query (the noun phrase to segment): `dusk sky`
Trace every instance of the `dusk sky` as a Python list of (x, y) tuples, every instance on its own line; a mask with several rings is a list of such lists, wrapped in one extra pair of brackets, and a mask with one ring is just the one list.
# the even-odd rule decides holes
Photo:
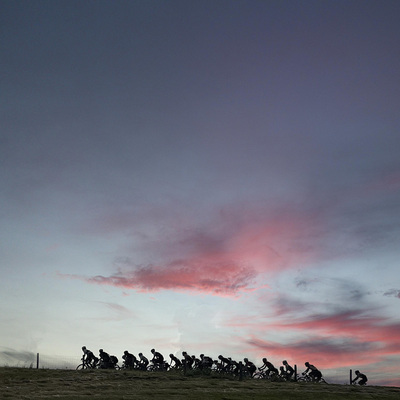
[(124, 350), (149, 356), (151, 347), (163, 353), (222, 355), (239, 360), (247, 357), (259, 366), (265, 356), (279, 368), (283, 359), (303, 370), (306, 360), (318, 367), (327, 379), (347, 381), (350, 367), (366, 373), (370, 384), (400, 385), (400, 5), (400, 1), (149, 0), (145, 1), (0, 1), (0, 183), (0, 294), (0, 356), (29, 352), (80, 358), (83, 344), (97, 354), (100, 348), (120, 358)]

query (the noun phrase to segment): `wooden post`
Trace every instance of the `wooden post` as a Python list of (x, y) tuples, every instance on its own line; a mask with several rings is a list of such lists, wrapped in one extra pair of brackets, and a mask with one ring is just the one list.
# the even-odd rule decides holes
[(352, 385), (352, 369), (350, 369), (350, 385)]
[(297, 366), (295, 363), (294, 368), (294, 381), (297, 382)]
[(36, 361), (37, 367), (38, 370), (39, 368), (39, 353), (37, 353)]

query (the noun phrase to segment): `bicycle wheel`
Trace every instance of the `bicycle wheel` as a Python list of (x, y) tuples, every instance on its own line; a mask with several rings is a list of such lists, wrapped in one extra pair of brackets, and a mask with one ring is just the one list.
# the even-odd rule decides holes
[(76, 370), (81, 370), (86, 369), (86, 367), (84, 363), (81, 364), (76, 367)]
[(297, 382), (309, 382), (309, 379), (307, 377), (303, 376), (298, 376), (297, 378)]
[(264, 374), (261, 372), (257, 372), (253, 375), (253, 379), (264, 379)]

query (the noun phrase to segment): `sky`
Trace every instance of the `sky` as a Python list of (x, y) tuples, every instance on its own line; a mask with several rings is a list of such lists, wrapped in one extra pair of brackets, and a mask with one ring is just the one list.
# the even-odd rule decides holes
[(224, 355), (239, 360), (247, 357), (259, 366), (265, 356), (279, 368), (283, 359), (303, 370), (306, 360), (318, 367), (327, 379), (347, 382), (350, 368), (366, 373), (371, 384), (400, 386), (400, 245), (400, 1), (377, 1), (159, 0), (137, 1), (19, 1), (3, 0), (0, 4), (0, 102), (0, 270), (0, 356), (21, 359), (23, 354), (37, 353), (80, 358), (83, 344), (97, 354), (99, 348), (121, 357), (124, 350), (149, 356), (152, 347), (164, 354)]

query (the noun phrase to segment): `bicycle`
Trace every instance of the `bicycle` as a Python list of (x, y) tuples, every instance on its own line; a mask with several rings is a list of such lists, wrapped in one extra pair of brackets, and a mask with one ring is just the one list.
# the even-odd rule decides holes
[(363, 383), (360, 384), (359, 381), (352, 381), (350, 384), (350, 385), (354, 386), (352, 385), (357, 386), (366, 386), (367, 384), (367, 382)]
[(135, 362), (134, 360), (133, 364), (126, 364), (125, 360), (120, 367), (119, 368), (119, 369), (124, 370), (139, 370), (144, 368), (140, 368), (140, 367), (137, 361)]
[(96, 369), (97, 368), (99, 364), (99, 360), (95, 359), (90, 362), (87, 361), (87, 360), (83, 358), (81, 359), (82, 363), (77, 366), (76, 369), (77, 370), (94, 369)]
[(299, 382), (316, 383), (328, 384), (328, 382), (321, 376), (322, 377), (318, 380), (316, 380), (311, 376), (308, 373), (306, 374), (303, 373), (302, 375), (298, 375), (297, 377), (297, 381)]
[(254, 373), (252, 377), (254, 379), (263, 379), (276, 382), (281, 380), (280, 376), (274, 372), (266, 372), (263, 370), (259, 370), (259, 371)]
[(161, 363), (155, 363), (151, 361), (149, 365), (147, 367), (147, 371), (153, 372), (158, 371), (162, 371), (164, 372), (168, 370), (169, 366), (169, 364), (165, 362)]

